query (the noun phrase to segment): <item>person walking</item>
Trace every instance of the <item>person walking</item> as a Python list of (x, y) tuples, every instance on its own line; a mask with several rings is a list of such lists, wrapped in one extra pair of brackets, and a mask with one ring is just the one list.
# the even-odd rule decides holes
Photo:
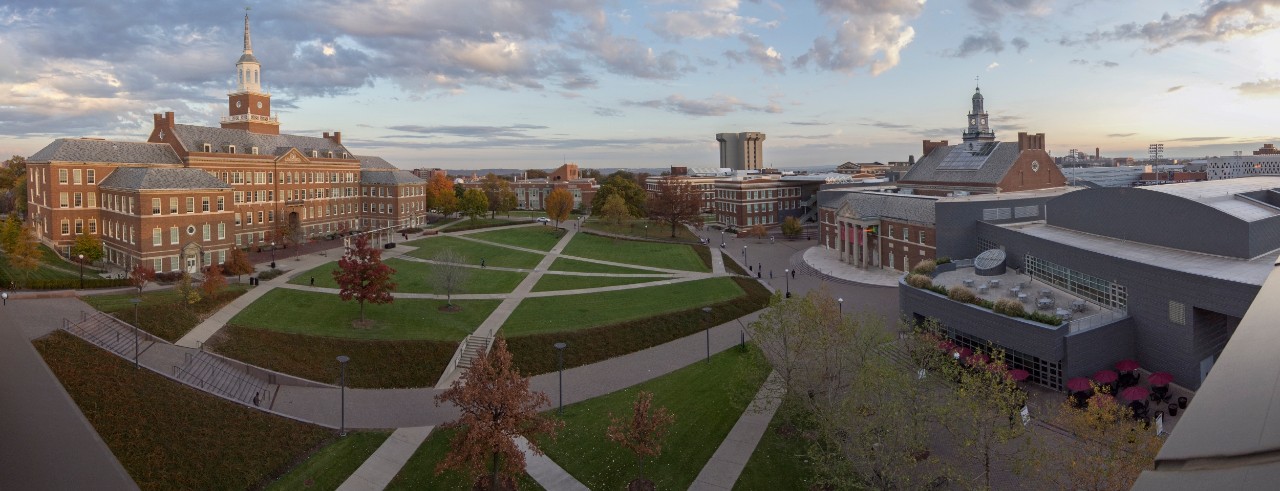
[(312, 276), (310, 279), (310, 286), (314, 286), (315, 280), (314, 276), (313, 278)]
[(482, 268), (485, 268), (486, 266), (486, 262), (484, 258), (481, 258), (480, 263)]
[(260, 405), (260, 394), (259, 392), (255, 392), (252, 401), (255, 407)]
[(791, 272), (791, 276), (794, 280), (796, 274), (796, 270), (792, 269)]
[(771, 280), (774, 279), (774, 275), (772, 270), (770, 270), (770, 278)]

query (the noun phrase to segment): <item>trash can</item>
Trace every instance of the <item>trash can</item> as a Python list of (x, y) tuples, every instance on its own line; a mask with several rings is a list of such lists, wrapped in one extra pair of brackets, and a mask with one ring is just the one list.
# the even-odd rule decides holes
[(1168, 414), (1171, 416), (1177, 416), (1179, 408), (1177, 405), (1170, 405), (1166, 408), (1168, 408)]
[(1183, 396), (1177, 399), (1177, 404), (1180, 409), (1186, 409), (1188, 405), (1189, 402), (1187, 397)]

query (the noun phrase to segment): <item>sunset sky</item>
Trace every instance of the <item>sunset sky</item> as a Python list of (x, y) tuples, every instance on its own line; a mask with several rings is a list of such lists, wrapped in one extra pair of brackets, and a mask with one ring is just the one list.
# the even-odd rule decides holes
[[(999, 0), (631, 1), (570, 0), (284, 1), (249, 2), (254, 49), (284, 133), (315, 135), (342, 130), (346, 146), (358, 154), (379, 155), (404, 168), (551, 168), (566, 160), (588, 167), (713, 166), (718, 160), (715, 132), (762, 131), (766, 164), (776, 167), (898, 160), (919, 154), (921, 139), (959, 139), (977, 76), (999, 140), (1015, 140), (1017, 131), (1044, 132), (1053, 155), (1100, 147), (1104, 156), (1145, 156), (1148, 143), (1164, 143), (1169, 156), (1227, 155), (1280, 141), (1280, 0), (1200, 1)], [(57, 0), (8, 1), (0, 9), (0, 154), (31, 155), (55, 138), (88, 136), (134, 141), (146, 138), (154, 112), (175, 111), (179, 123), (217, 126), (240, 54), (245, 3)]]

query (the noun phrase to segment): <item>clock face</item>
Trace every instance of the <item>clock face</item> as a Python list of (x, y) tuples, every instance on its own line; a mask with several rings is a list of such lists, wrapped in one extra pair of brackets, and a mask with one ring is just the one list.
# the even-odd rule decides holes
[(241, 101), (236, 101), (235, 106), (237, 107), (235, 108), (240, 108), (242, 105)]
[(258, 101), (257, 104), (257, 108), (260, 109), (263, 107), (263, 103), (260, 101)]
[(971, 118), (970, 120), (970, 124), (975, 124), (976, 122), (975, 120)]
[(1033, 172), (1038, 172), (1040, 165), (1037, 161), (1033, 161), (1031, 164), (1031, 168)]

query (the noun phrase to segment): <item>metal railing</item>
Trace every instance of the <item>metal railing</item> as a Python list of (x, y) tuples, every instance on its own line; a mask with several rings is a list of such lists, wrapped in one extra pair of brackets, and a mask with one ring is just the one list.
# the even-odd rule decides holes
[[(1117, 311), (1102, 309), (1098, 313), (1077, 318), (1073, 318), (1068, 321), (1068, 334), (1075, 334), (1114, 323), (1129, 317), (1128, 313), (1124, 311)], [(1090, 307), (1096, 308), (1096, 305), (1090, 303)]]

